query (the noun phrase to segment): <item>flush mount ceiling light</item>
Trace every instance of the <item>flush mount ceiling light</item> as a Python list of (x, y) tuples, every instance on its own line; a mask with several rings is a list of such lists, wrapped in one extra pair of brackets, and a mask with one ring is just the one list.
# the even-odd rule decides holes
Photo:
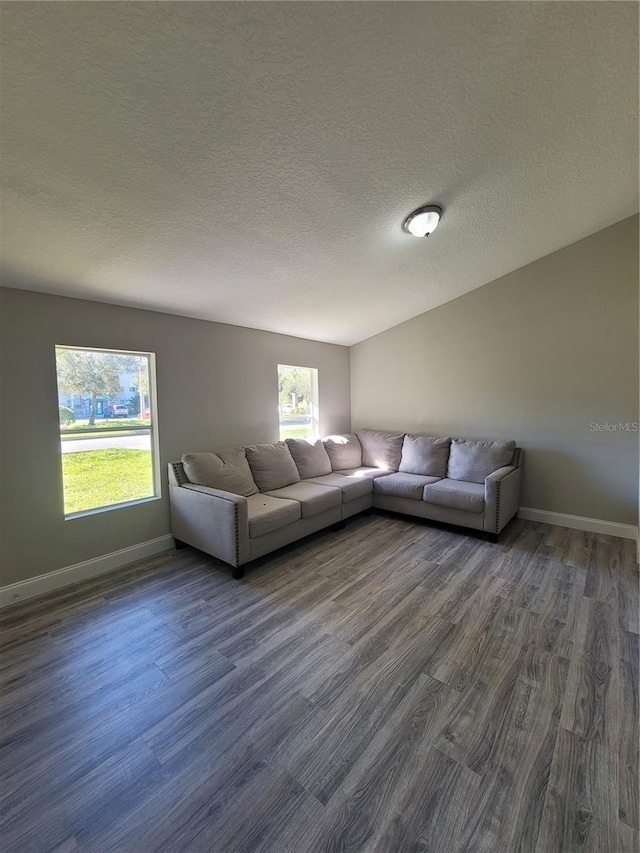
[(421, 237), (429, 236), (436, 228), (442, 215), (442, 209), (436, 205), (428, 205), (415, 210), (404, 220), (403, 227), (406, 232), (414, 236)]

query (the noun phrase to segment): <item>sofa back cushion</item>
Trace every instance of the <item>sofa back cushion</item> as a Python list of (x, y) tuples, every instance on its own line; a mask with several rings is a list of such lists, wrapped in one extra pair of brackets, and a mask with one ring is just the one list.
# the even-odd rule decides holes
[(275, 443), (255, 445), (245, 447), (246, 457), (256, 484), (260, 492), (272, 491), (300, 481), (300, 475), (287, 445), (280, 441)]
[(332, 470), (335, 471), (357, 468), (362, 465), (362, 449), (358, 439), (354, 434), (332, 435), (323, 439), (323, 443), (331, 462)]
[(375, 467), (396, 472), (398, 471), (401, 459), (404, 434), (369, 430), (357, 430), (356, 434), (362, 446), (362, 465), (369, 467)]
[(494, 471), (504, 466), (511, 464), (515, 447), (515, 441), (479, 441), (463, 439), (453, 439), (451, 443), (447, 475), (449, 479), (478, 483), (484, 483), (485, 478)]
[(295, 463), (301, 479), (326, 475), (332, 473), (331, 461), (321, 439), (316, 440), (299, 438), (295, 439), (287, 438), (286, 443)]
[(419, 475), (443, 478), (447, 477), (447, 468), (451, 441), (451, 437), (437, 438), (407, 434), (404, 438), (401, 461), (399, 471)]
[(252, 476), (243, 448), (233, 448), (216, 452), (186, 453), (182, 455), (182, 462), (184, 470), (190, 482), (199, 485), (219, 489), (248, 497), (258, 492), (258, 488)]

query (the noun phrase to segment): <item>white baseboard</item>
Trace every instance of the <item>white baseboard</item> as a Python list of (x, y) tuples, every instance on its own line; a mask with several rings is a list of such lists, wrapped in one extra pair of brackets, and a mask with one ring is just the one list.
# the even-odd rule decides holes
[(174, 538), (168, 534), (108, 554), (0, 588), (0, 608), (26, 600), (74, 583), (94, 577), (172, 548), (174, 544)]
[(521, 507), (518, 512), (518, 517), (522, 519), (575, 529), (604, 534), (637, 541), (638, 531), (637, 526), (597, 519), (547, 511), (526, 507)]

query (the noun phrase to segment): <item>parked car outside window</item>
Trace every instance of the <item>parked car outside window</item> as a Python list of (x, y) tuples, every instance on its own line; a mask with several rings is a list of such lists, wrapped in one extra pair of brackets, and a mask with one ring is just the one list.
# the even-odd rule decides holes
[(106, 406), (105, 411), (105, 416), (109, 418), (116, 418), (129, 417), (129, 412), (128, 407), (124, 404), (113, 403)]

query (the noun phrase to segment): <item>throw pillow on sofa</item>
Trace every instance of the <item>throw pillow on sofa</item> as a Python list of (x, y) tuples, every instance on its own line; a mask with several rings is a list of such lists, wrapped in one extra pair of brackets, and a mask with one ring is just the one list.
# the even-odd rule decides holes
[(368, 430), (357, 430), (356, 434), (362, 446), (362, 464), (367, 467), (378, 468), (397, 472), (400, 464), (404, 437), (404, 433), (396, 433)]
[(186, 475), (191, 483), (218, 489), (247, 497), (257, 493), (258, 488), (254, 480), (243, 449), (239, 447), (215, 452), (186, 453), (182, 455), (182, 462)]
[(316, 440), (299, 438), (295, 439), (289, 438), (285, 440), (295, 463), (301, 479), (326, 475), (332, 473), (331, 461), (321, 439)]
[(511, 464), (515, 447), (515, 441), (481, 441), (453, 439), (451, 445), (448, 464), (447, 477), (450, 479), (478, 483), (484, 483), (485, 478), (494, 471), (500, 468)]
[(323, 443), (331, 462), (332, 470), (335, 471), (357, 468), (362, 466), (362, 450), (361, 445), (357, 437), (352, 434), (345, 434), (343, 435), (335, 435), (324, 438)]
[(399, 471), (419, 475), (443, 478), (447, 477), (447, 467), (451, 441), (451, 437), (437, 438), (407, 434), (404, 438), (401, 461)]
[(248, 446), (244, 448), (248, 462), (256, 484), (260, 492), (272, 491), (300, 481), (300, 475), (288, 447), (283, 441), (273, 443)]

